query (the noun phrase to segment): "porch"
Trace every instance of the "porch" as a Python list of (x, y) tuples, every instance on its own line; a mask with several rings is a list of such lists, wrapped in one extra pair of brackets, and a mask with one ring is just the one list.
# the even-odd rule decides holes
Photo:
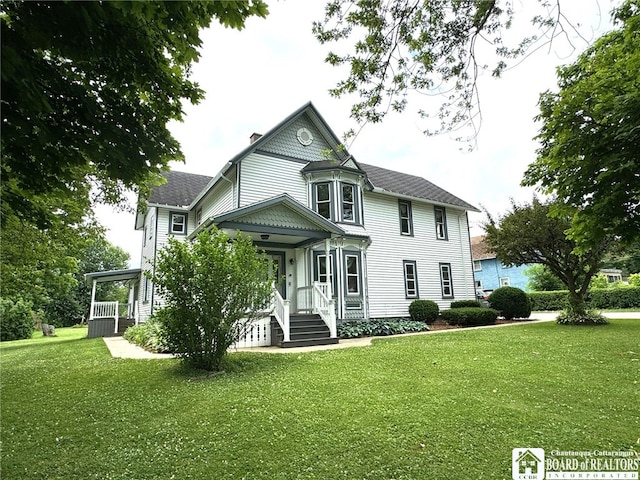
[(128, 303), (124, 304), (117, 301), (105, 301), (99, 302), (92, 302), (88, 325), (88, 338), (122, 335), (127, 328), (139, 322), (138, 302)]

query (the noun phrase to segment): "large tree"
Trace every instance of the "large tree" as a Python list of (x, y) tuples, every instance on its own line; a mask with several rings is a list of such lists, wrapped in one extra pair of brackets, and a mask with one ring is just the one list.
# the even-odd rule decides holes
[(591, 278), (598, 273), (603, 256), (610, 244), (609, 239), (604, 239), (595, 247), (581, 253), (575, 253), (575, 242), (567, 238), (565, 232), (571, 225), (571, 217), (550, 216), (550, 211), (554, 203), (550, 201), (543, 202), (535, 197), (531, 203), (519, 204), (513, 201), (510, 210), (498, 219), (490, 217), (484, 226), (486, 233), (485, 240), (489, 248), (506, 265), (542, 264), (561, 281), (569, 292), (568, 296), (570, 312), (578, 319), (588, 318), (586, 310), (585, 295), (588, 291)]
[[(336, 43), (336, 48), (327, 54), (326, 61), (333, 65), (348, 65), (348, 75), (330, 92), (337, 97), (356, 95), (351, 115), (361, 126), (367, 122), (380, 122), (389, 110), (402, 111), (406, 108), (409, 94), (414, 91), (431, 96), (440, 95), (441, 104), (438, 113), (424, 107), (418, 112), (423, 118), (432, 117), (437, 121), (431, 133), (457, 129), (469, 124), (476, 126), (479, 113), (479, 98), (476, 81), (480, 72), (487, 71), (499, 77), (509, 62), (514, 62), (534, 49), (575, 31), (574, 25), (566, 15), (560, 0), (549, 2), (545, 0), (534, 2), (530, 26), (521, 18), (514, 18), (527, 14), (516, 11), (511, 1), (489, 0), (328, 0), (323, 20), (314, 22), (313, 31), (320, 43)], [(506, 33), (516, 19), (521, 21), (515, 35)]]
[(1, 146), (2, 153), (1, 186), (3, 215), (11, 211), (22, 218), (47, 227), (63, 207), (52, 211), (48, 206), (69, 197), (89, 197), (91, 192), (98, 192), (101, 200), (119, 203), (126, 188), (139, 188), (144, 195), (147, 186), (171, 161), (183, 159), (179, 145), (167, 129), (167, 121), (182, 119), (182, 101), (197, 103), (203, 96), (203, 91), (189, 79), (190, 66), (199, 58), (199, 29), (208, 26), (214, 17), (226, 26), (241, 29), (249, 15), (267, 16), (267, 9), (262, 0), (246, 0), (233, 2), (191, 1), (187, 2), (125, 1), (82, 2), (4, 1), (0, 7), (2, 45), (1, 102), (2, 127)]
[(555, 213), (560, 216), (573, 215), (573, 222), (568, 232), (580, 248), (596, 247), (607, 235), (615, 235), (628, 242), (640, 237), (640, 1), (628, 0), (614, 15), (620, 27), (604, 36), (580, 56), (574, 64), (558, 69), (559, 92), (547, 91), (541, 95), (539, 120), (543, 123), (538, 138), (541, 144), (536, 161), (529, 166), (523, 181), (523, 185), (538, 185), (543, 192), (555, 194), (562, 201), (555, 205)]

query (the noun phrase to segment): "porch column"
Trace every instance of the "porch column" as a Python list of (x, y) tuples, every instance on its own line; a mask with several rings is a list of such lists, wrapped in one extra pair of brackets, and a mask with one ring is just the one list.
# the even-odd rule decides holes
[[(330, 261), (330, 251), (331, 247), (330, 242), (330, 238), (325, 239), (325, 245), (326, 265), (327, 273), (331, 272), (334, 277), (337, 273), (332, 271), (334, 265)], [(328, 280), (327, 285), (327, 295), (330, 300), (333, 296), (332, 287), (332, 283), (330, 280), (331, 276), (327, 275)]]
[(95, 300), (96, 286), (97, 282), (94, 278), (92, 285), (91, 303), (90, 307), (89, 320), (92, 320), (94, 317), (94, 308)]

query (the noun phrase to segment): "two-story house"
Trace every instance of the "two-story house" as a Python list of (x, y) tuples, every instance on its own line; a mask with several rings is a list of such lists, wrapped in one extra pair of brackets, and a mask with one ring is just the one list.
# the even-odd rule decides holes
[[(266, 252), (277, 265), (279, 276), (285, 280), (277, 286), (279, 298), (286, 303), (287, 315), (318, 310), (314, 287), (330, 300), (333, 317), (339, 319), (364, 319), (387, 317), (407, 317), (409, 304), (416, 299), (430, 299), (447, 309), (452, 300), (475, 298), (467, 211), (478, 211), (475, 207), (422, 178), (358, 162), (348, 152), (314, 106), (309, 102), (263, 135), (252, 135), (248, 146), (225, 164), (214, 177), (171, 171), (166, 174), (167, 182), (154, 190), (148, 201), (146, 210), (137, 215), (135, 228), (143, 231), (142, 271), (153, 271), (156, 256), (170, 237), (191, 241), (199, 232), (214, 226), (225, 231), (232, 237), (239, 231), (251, 236), (255, 244)], [(137, 295), (140, 322), (146, 320), (162, 303), (150, 280), (142, 274)], [(291, 324), (279, 319), (279, 325), (286, 330)], [(335, 326), (328, 325), (334, 337)]]

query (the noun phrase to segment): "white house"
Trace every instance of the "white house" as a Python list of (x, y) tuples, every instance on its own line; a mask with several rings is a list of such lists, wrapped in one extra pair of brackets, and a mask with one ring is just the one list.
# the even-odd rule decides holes
[[(447, 309), (452, 300), (475, 299), (475, 294), (467, 211), (478, 211), (475, 207), (422, 178), (358, 162), (342, 146), (340, 141), (313, 105), (309, 102), (263, 135), (252, 134), (250, 144), (233, 158), (213, 177), (173, 171), (166, 173), (167, 182), (153, 191), (145, 211), (137, 215), (135, 228), (143, 231), (141, 271), (153, 271), (157, 253), (171, 236), (188, 241), (213, 225), (233, 236), (239, 231), (249, 235), (273, 259), (285, 281), (278, 285), (274, 313), (279, 340), (271, 343), (292, 345), (303, 337), (294, 332), (295, 313), (318, 313), (326, 324), (329, 336), (335, 339), (335, 320), (388, 317), (407, 317), (409, 304), (416, 299), (430, 299)], [(138, 319), (144, 322), (162, 303), (150, 280), (142, 274), (136, 294)]]

